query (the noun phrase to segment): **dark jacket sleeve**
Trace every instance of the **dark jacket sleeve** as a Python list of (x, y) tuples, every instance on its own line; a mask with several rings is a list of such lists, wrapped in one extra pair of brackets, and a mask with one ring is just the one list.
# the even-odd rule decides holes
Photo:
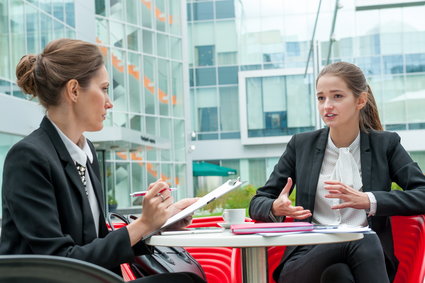
[(399, 185), (404, 191), (398, 191), (394, 190), (390, 191), (373, 191), (377, 201), (377, 207), (376, 216), (409, 215), (425, 214), (425, 177), (422, 171), (416, 162), (414, 162), (400, 143), (400, 137), (395, 133), (388, 133), (390, 138), (387, 150), (388, 165), (389, 175), (391, 176), (391, 180)]
[(37, 146), (26, 143), (20, 143), (9, 152), (5, 162), (3, 180), (3, 224), (0, 253), (7, 254), (17, 253), (26, 254), (40, 254), (61, 256), (84, 260), (108, 268), (118, 267), (120, 263), (128, 262), (135, 255), (131, 247), (129, 236), (126, 228), (109, 233), (103, 238), (96, 238), (85, 242), (83, 229), (92, 229), (92, 227), (86, 227), (82, 207), (82, 198), (72, 186), (67, 178), (60, 160), (55, 156), (55, 152), (43, 152)]
[[(274, 221), (270, 217), (271, 208), (274, 201), (280, 194), (287, 182), (288, 177), (291, 177), (293, 181), (293, 186), (296, 182), (295, 167), (295, 142), (296, 136), (293, 136), (289, 142), (284, 152), (275, 166), (274, 169), (265, 185), (257, 190), (256, 194), (251, 201), (249, 209), (250, 217), (256, 220), (266, 222), (270, 222)], [(291, 188), (292, 192), (293, 187)]]

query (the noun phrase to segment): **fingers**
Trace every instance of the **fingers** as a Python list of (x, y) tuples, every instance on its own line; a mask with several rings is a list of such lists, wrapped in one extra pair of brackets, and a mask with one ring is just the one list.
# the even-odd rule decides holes
[(161, 180), (159, 180), (149, 185), (147, 195), (146, 193), (145, 198), (150, 198), (154, 197), (159, 193), (161, 192), (163, 195), (165, 194), (165, 196), (170, 196), (166, 194), (168, 193), (166, 192), (170, 193), (167, 189), (166, 191), (162, 191), (164, 190), (169, 188), (169, 185)]
[(291, 177), (288, 177), (287, 182), (285, 186), (281, 192), (279, 196), (279, 197), (283, 195), (289, 195), (289, 192), (292, 186), (293, 182)]
[(181, 210), (182, 210), (196, 202), (199, 198), (185, 198), (187, 199), (183, 199), (175, 203), (174, 205)]

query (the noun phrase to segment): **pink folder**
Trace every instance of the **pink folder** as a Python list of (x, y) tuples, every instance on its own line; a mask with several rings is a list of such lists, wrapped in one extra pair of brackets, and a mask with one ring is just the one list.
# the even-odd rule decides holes
[(274, 222), (270, 223), (266, 223), (244, 224), (234, 224), (230, 226), (231, 231), (236, 234), (243, 234), (266, 233), (292, 232), (309, 231), (313, 230), (313, 224), (306, 222)]

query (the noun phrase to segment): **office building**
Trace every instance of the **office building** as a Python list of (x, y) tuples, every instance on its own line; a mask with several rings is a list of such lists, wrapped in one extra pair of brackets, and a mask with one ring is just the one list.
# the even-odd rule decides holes
[(421, 16), (425, 11), (425, 1), (353, 0), (292, 1), (278, 0), (234, 0), (196, 1), (187, 2), (188, 19), (191, 114), (192, 129), (196, 132), (194, 160), (211, 162), (238, 170), (243, 179), (256, 186), (264, 184), (289, 140), (293, 134), (324, 127), (316, 111), (315, 86), (315, 76), (324, 65), (337, 61), (347, 61), (357, 64), (365, 73), (374, 93), (385, 129), (398, 132), (402, 138), (402, 143), (421, 167), (425, 169), (425, 116), (423, 112), (425, 104), (425, 19)]

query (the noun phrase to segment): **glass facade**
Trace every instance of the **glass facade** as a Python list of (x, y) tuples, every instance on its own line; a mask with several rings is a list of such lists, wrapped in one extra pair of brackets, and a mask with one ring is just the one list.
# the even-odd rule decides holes
[(64, 37), (75, 38), (75, 29), (74, 6), (73, 1), (69, 0), (30, 1), (14, 0), (2, 0), (0, 6), (0, 93), (15, 96), (21, 98), (25, 97), (15, 83), (15, 67), (24, 54), (40, 52), (43, 47), (51, 40)]
[[(407, 3), (403, 0), (386, 6), (386, 1), (376, 1), (383, 5), (357, 6), (358, 1), (352, 0), (293, 1), (289, 0), (207, 0), (199, 1), (191, 0), (187, 4), (189, 39), (189, 55), (192, 126), (196, 133), (195, 144), (208, 143), (212, 154), (199, 154), (206, 161), (211, 160), (223, 164), (235, 158), (232, 154), (220, 160), (213, 156), (220, 154), (226, 139), (239, 139), (241, 151), (253, 156), (245, 167), (241, 158), (238, 174), (256, 185), (262, 185), (258, 176), (258, 171), (268, 178), (269, 161), (275, 158), (261, 158), (254, 147), (275, 143), (285, 144), (293, 134), (318, 128), (323, 126), (317, 115), (314, 92), (315, 78), (313, 65), (317, 64), (319, 68), (331, 62), (346, 61), (357, 64), (365, 73), (374, 93), (384, 128), (388, 130), (425, 130), (425, 117), (422, 113), (425, 105), (425, 60), (425, 24), (422, 16), (425, 11), (424, 2)], [(423, 151), (416, 151), (411, 154), (419, 163), (423, 163)]]
[[(187, 188), (186, 167), (184, 101), (182, 31), (182, 2), (169, 0), (145, 1), (124, 0), (118, 1), (95, 1), (96, 21), (96, 40), (101, 47), (113, 83), (110, 93), (114, 106), (107, 122), (109, 126), (127, 128), (170, 143), (170, 147), (162, 148), (151, 146), (140, 146), (122, 151), (107, 151), (105, 157), (106, 185), (108, 196), (117, 200), (119, 208), (127, 208), (140, 204), (140, 199), (131, 199), (129, 195), (131, 192), (143, 190), (160, 178), (174, 186)], [(182, 190), (179, 194), (186, 197), (186, 193)]]

